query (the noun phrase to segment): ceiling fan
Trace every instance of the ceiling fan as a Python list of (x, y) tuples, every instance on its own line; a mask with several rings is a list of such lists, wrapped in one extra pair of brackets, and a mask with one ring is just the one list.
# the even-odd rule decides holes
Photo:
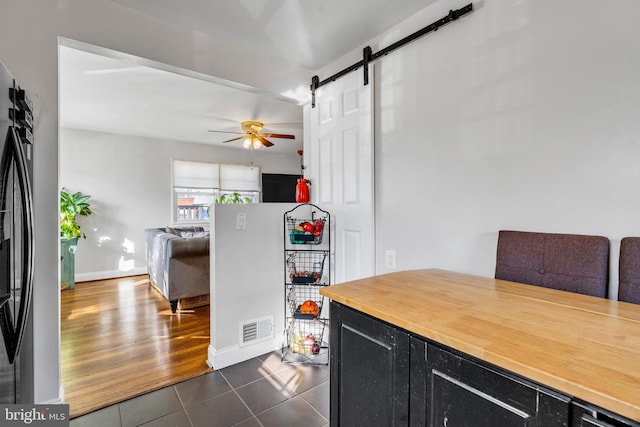
[(209, 132), (231, 133), (236, 134), (240, 134), (241, 136), (224, 141), (221, 142), (225, 143), (245, 139), (242, 147), (258, 149), (263, 145), (267, 147), (273, 146), (274, 144), (265, 138), (274, 138), (295, 139), (295, 135), (270, 133), (262, 133), (262, 131), (264, 124), (258, 121), (242, 121), (241, 126), (243, 132), (234, 132), (209, 130)]

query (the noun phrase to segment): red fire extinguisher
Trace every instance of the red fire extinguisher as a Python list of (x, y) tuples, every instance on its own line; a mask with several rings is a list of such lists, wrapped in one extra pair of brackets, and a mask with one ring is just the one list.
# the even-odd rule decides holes
[(296, 188), (296, 203), (305, 203), (309, 202), (309, 188), (307, 179), (303, 178), (298, 178)]
[(300, 178), (297, 179), (296, 192), (296, 203), (308, 203), (310, 198), (309, 193), (309, 180), (305, 179), (303, 174), (304, 170), (303, 155), (303, 150), (298, 150), (297, 152), (300, 156), (301, 162), (300, 167), (301, 165), (301, 171)]

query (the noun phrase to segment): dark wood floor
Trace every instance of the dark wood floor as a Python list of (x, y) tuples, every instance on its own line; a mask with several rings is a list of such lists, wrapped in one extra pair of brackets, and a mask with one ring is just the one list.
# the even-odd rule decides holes
[(61, 347), (62, 383), (65, 395), (65, 403), (69, 404), (72, 418), (127, 399), (211, 371), (206, 363), (209, 340), (209, 306), (199, 307), (172, 314), (167, 301), (149, 284), (148, 275), (80, 283), (75, 284), (75, 289), (61, 291)]

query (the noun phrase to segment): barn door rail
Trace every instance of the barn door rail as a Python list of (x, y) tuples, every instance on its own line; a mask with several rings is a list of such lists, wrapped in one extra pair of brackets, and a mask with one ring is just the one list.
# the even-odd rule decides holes
[(424, 35), (433, 31), (437, 31), (441, 26), (456, 20), (460, 17), (473, 11), (473, 3), (467, 5), (457, 10), (450, 10), (448, 14), (444, 17), (377, 52), (373, 53), (370, 46), (366, 46), (363, 50), (363, 59), (321, 81), (317, 75), (312, 77), (310, 86), (312, 97), (312, 108), (315, 107), (315, 93), (317, 89), (361, 67), (363, 67), (364, 77), (364, 85), (368, 85), (369, 81), (368, 68), (369, 63), (387, 54)]

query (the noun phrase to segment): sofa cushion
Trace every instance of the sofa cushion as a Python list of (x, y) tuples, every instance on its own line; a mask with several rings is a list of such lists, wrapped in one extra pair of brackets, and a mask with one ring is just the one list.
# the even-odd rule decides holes
[(180, 236), (184, 238), (192, 238), (209, 237), (209, 232), (207, 231), (193, 231), (195, 232), (188, 231), (184, 231), (180, 233)]
[(182, 237), (182, 233), (187, 232), (200, 232), (204, 231), (204, 228), (200, 226), (187, 226), (173, 227), (170, 226), (166, 227), (166, 232), (169, 233), (177, 235)]

